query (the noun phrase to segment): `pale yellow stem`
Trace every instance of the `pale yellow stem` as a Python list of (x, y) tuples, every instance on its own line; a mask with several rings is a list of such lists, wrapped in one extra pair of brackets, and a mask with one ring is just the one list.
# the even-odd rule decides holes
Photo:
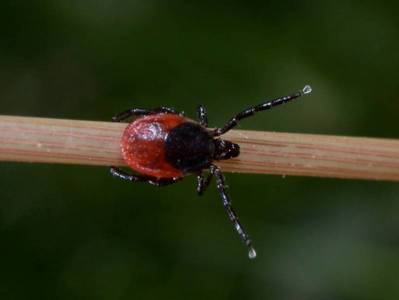
[[(239, 144), (241, 148), (241, 154), (238, 158), (216, 163), (225, 171), (249, 173), (349, 178), (399, 181), (399, 140), (331, 136), (253, 131), (233, 130), (222, 137)], [(0, 161), (55, 163), (108, 166), (113, 165), (124, 166), (120, 151), (120, 139), (126, 124), (120, 123), (68, 120), (7, 116), (0, 116)]]

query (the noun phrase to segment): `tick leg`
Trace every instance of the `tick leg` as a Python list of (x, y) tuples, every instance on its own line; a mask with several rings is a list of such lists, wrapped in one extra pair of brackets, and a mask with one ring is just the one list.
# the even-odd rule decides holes
[(205, 179), (204, 177), (201, 172), (201, 174), (197, 176), (197, 182), (198, 180), (197, 188), (197, 192), (200, 197), (204, 193), (211, 182), (212, 178), (213, 178), (213, 174), (211, 172)]
[(204, 106), (200, 105), (199, 105), (197, 109), (197, 116), (200, 123), (200, 125), (205, 126), (203, 127), (208, 127), (208, 121), (207, 112)]
[(258, 112), (270, 109), (275, 106), (281, 105), (304, 95), (311, 93), (312, 90), (310, 86), (306, 85), (303, 89), (292, 94), (287, 96), (280, 97), (270, 101), (267, 101), (249, 108), (239, 113), (230, 119), (223, 127), (214, 129), (211, 133), (215, 136), (219, 136), (225, 133), (235, 127), (241, 119), (247, 118), (253, 115)]
[(249, 251), (248, 254), (251, 259), (256, 258), (256, 252), (252, 245), (252, 241), (244, 228), (241, 224), (236, 214), (231, 205), (231, 200), (227, 193), (227, 188), (224, 177), (220, 169), (216, 165), (211, 165), (210, 168), (211, 173), (215, 176), (217, 188), (219, 192), (222, 199), (222, 202), (230, 220), (233, 224), (237, 232), (240, 236), (243, 241), (247, 246)]
[(143, 176), (130, 174), (118, 168), (114, 167), (110, 167), (110, 173), (114, 176), (127, 181), (134, 182), (144, 182), (157, 186), (164, 186), (172, 184), (182, 179), (183, 178), (163, 178), (159, 179), (154, 177), (147, 176)]
[[(165, 107), (157, 107), (159, 108), (149, 109), (133, 108), (122, 112), (113, 117), (112, 120), (114, 122), (119, 122), (133, 116), (141, 116), (154, 114), (161, 113), (169, 113), (178, 114), (178, 112), (173, 108)], [(179, 113), (179, 114), (183, 115), (183, 113)]]

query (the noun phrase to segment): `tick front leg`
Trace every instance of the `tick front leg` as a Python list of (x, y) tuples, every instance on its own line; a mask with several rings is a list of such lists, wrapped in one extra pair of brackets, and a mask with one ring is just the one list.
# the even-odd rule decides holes
[(164, 186), (169, 185), (181, 180), (182, 179), (181, 177), (175, 178), (161, 178), (159, 179), (154, 177), (146, 176), (142, 176), (138, 175), (130, 174), (116, 167), (110, 167), (110, 171), (111, 175), (124, 180), (132, 182), (143, 182), (148, 183), (152, 185), (159, 186)]
[(310, 86), (306, 85), (303, 89), (296, 92), (290, 95), (277, 98), (273, 100), (264, 102), (260, 104), (251, 107), (237, 114), (228, 121), (223, 127), (217, 128), (212, 131), (212, 136), (219, 136), (225, 133), (233, 128), (238, 125), (239, 121), (246, 118), (253, 116), (255, 113), (270, 109), (273, 107), (283, 104), (298, 98), (307, 94), (311, 93), (312, 89)]
[(231, 205), (231, 200), (227, 192), (227, 188), (224, 177), (220, 169), (216, 165), (211, 165), (210, 168), (211, 173), (215, 176), (217, 188), (221, 197), (223, 205), (227, 213), (229, 218), (237, 232), (241, 238), (248, 248), (249, 252), (248, 253), (250, 259), (254, 259), (256, 256), (256, 252), (252, 245), (252, 242), (249, 236), (239, 220), (236, 214)]
[(113, 117), (112, 120), (114, 122), (119, 122), (124, 120), (133, 116), (142, 116), (160, 113), (167, 113), (178, 114), (183, 115), (183, 113), (178, 113), (174, 108), (164, 107), (157, 107), (159, 108), (149, 109), (133, 108), (122, 112)]
[(200, 125), (205, 126), (203, 127), (208, 127), (208, 121), (207, 112), (204, 106), (200, 105), (197, 109), (197, 115)]
[(197, 182), (198, 180), (197, 188), (197, 192), (200, 197), (204, 193), (211, 182), (212, 178), (213, 178), (213, 174), (211, 172), (206, 178), (206, 180), (204, 177), (201, 172), (201, 174), (197, 176)]

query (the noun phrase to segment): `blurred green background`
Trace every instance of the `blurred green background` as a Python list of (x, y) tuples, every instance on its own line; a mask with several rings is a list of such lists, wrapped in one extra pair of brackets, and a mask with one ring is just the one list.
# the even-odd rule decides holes
[[(399, 187), (398, 183), (237, 174), (226, 174), (235, 208), (252, 237), (258, 252), (258, 260), (249, 261), (245, 248), (232, 228), (213, 185), (202, 199), (196, 196), (194, 176), (174, 186), (159, 188), (146, 185), (131, 185), (110, 177), (107, 168), (97, 167), (0, 163), (0, 299), (367, 299), (399, 299)], [(309, 84), (315, 89), (312, 95), (292, 104), (266, 112), (242, 123), (242, 129), (399, 138), (398, 116), (399, 22), (397, 1), (260, 1), (236, 2), (192, 1), (44, 0), (40, 1), (2, 0), (0, 4), (0, 114), (97, 120), (108, 120), (117, 112), (132, 107), (172, 106), (194, 116), (197, 103), (207, 106), (211, 126), (220, 125), (234, 113), (263, 99), (283, 95)]]

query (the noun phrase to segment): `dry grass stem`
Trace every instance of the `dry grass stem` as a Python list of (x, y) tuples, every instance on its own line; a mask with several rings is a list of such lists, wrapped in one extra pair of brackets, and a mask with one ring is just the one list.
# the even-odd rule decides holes
[[(224, 171), (250, 173), (347, 178), (399, 181), (399, 140), (331, 136), (253, 131), (233, 130), (223, 137), (237, 143), (241, 146), (241, 154), (239, 158), (218, 163)], [(41, 163), (54, 163), (107, 166), (112, 165), (124, 166), (120, 151), (119, 142), (126, 124), (120, 123), (68, 120), (5, 116), (0, 116), (0, 161), (7, 161)]]

